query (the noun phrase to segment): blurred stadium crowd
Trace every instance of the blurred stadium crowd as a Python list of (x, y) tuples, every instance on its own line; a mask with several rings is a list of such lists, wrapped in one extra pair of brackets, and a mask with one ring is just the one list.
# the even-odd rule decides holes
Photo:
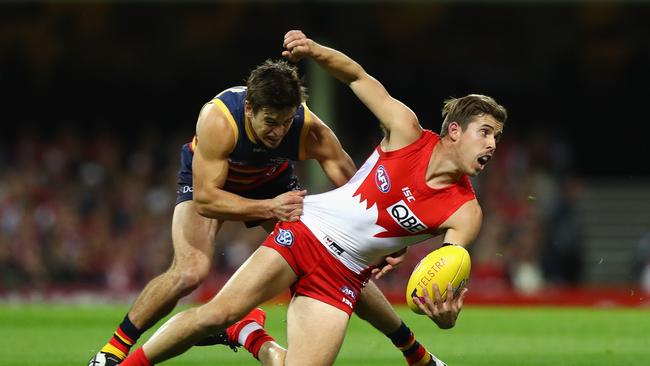
[[(492, 95), (509, 109), (510, 117), (496, 157), (474, 183), (484, 210), (484, 227), (472, 250), (474, 283), (533, 292), (546, 284), (575, 284), (584, 281), (584, 236), (575, 212), (585, 179), (597, 180), (612, 177), (649, 178), (650, 172), (635, 157), (644, 156), (645, 134), (637, 133), (650, 82), (650, 48), (644, 35), (650, 34), (650, 7), (636, 2), (521, 3), (517, 2), (391, 2), (380, 7), (371, 2), (123, 2), (12, 2), (0, 4), (0, 98), (3, 102), (0, 142), (0, 294), (63, 288), (107, 290), (116, 296), (127, 295), (167, 268), (172, 257), (170, 232), (180, 145), (190, 140), (199, 106), (222, 89), (242, 83), (250, 69), (267, 58), (280, 57), (282, 35), (291, 27), (302, 27), (315, 38), (349, 53), (417, 113), (423, 126), (437, 131), (440, 105), (445, 98), (476, 92)], [(336, 133), (358, 166), (381, 137), (373, 118), (344, 86), (337, 84), (325, 95), (332, 98), (330, 116), (315, 107), (318, 97), (309, 103), (328, 122), (337, 121)], [(265, 236), (261, 229), (245, 230), (242, 224), (227, 225), (218, 237), (214, 284), (224, 280)], [(379, 285), (401, 292), (416, 259), (436, 246), (432, 243), (411, 249), (407, 262)], [(650, 256), (650, 234), (641, 241), (638, 258), (642, 266)], [(650, 293), (650, 263), (648, 259), (645, 281)], [(311, 78), (309, 88), (313, 92), (321, 85)], [(303, 169), (302, 182), (308, 182), (308, 169)], [(299, 65), (306, 76), (309, 65)]]
[[(116, 296), (141, 288), (149, 279), (166, 269), (171, 260), (170, 225), (174, 202), (180, 145), (192, 136), (163, 137), (152, 130), (135, 146), (108, 133), (84, 137), (72, 130), (66, 130), (51, 138), (44, 139), (28, 133), (0, 149), (0, 289), (4, 291), (29, 291), (61, 288), (106, 289)], [(540, 133), (533, 142), (505, 138), (489, 169), (474, 182), (485, 212), (485, 225), (479, 238), (472, 248), (474, 281), (482, 286), (512, 286), (530, 292), (544, 283), (577, 283), (580, 279), (580, 232), (573, 213), (574, 200), (580, 189), (580, 183), (570, 175), (571, 152), (568, 146), (545, 138)], [(226, 226), (218, 237), (214, 277), (218, 281), (226, 279), (263, 239), (264, 233), (260, 228), (247, 230), (238, 222)], [(415, 262), (437, 244), (431, 243), (410, 249), (407, 263), (379, 283), (386, 288), (401, 291)], [(363, 156), (354, 156), (358, 166)]]

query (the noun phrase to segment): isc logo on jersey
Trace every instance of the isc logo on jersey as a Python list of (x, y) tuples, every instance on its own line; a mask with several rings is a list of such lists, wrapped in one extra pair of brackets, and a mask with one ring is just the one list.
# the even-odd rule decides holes
[(293, 234), (290, 230), (279, 229), (278, 233), (275, 237), (275, 242), (280, 245), (289, 247), (293, 244), (294, 238)]
[(384, 165), (379, 165), (377, 168), (375, 176), (375, 181), (378, 188), (381, 192), (385, 193), (389, 192), (391, 187), (390, 184), (390, 180), (386, 170), (383, 166)]
[(405, 200), (401, 200), (386, 209), (389, 213), (392, 218), (403, 228), (407, 231), (411, 233), (416, 233), (424, 230), (428, 228), (410, 209), (404, 201)]

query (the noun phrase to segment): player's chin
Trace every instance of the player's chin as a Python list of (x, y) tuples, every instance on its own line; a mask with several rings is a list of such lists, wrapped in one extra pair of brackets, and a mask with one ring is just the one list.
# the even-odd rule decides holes
[(482, 170), (477, 168), (473, 168), (471, 169), (467, 169), (465, 172), (465, 174), (469, 176), (474, 177), (478, 176), (481, 172)]
[(485, 169), (486, 165), (485, 164), (481, 164), (477, 163), (470, 167), (466, 173), (468, 175), (473, 176), (477, 176)]
[(280, 145), (281, 141), (282, 140), (263, 140), (264, 145), (268, 148), (273, 149), (277, 148)]

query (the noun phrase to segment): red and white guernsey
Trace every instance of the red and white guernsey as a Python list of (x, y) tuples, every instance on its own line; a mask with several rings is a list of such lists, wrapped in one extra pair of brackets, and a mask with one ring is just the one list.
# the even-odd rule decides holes
[(304, 202), (304, 211), (301, 220), (312, 232), (320, 242), (348, 268), (356, 273), (360, 273), (380, 263), (385, 256), (439, 234), (438, 227), (463, 204), (476, 197), (468, 176), (451, 185), (440, 189), (431, 188), (426, 184), (425, 175), (433, 149), (440, 140), (439, 135), (426, 129), (419, 139), (406, 147), (385, 153), (379, 146), (348, 183), (337, 189), (322, 194), (307, 196)]

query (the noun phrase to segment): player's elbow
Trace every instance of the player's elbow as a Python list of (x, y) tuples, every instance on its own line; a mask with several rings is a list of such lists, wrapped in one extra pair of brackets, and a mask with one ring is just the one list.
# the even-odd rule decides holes
[(352, 70), (348, 79), (344, 81), (349, 87), (355, 90), (370, 82), (374, 81), (374, 78), (370, 75), (359, 65)]
[(212, 210), (210, 210), (209, 204), (195, 200), (195, 208), (197, 213), (202, 216), (207, 217), (211, 217)]
[(194, 204), (196, 212), (203, 217), (220, 219), (219, 215), (216, 211), (212, 204), (212, 200), (206, 195), (199, 192), (195, 192), (194, 197)]
[(330, 180), (336, 187), (340, 187), (347, 183), (354, 175), (356, 172), (356, 168), (351, 160), (347, 161), (348, 160), (338, 159), (340, 160), (328, 161), (321, 161), (321, 165), (327, 176)]

